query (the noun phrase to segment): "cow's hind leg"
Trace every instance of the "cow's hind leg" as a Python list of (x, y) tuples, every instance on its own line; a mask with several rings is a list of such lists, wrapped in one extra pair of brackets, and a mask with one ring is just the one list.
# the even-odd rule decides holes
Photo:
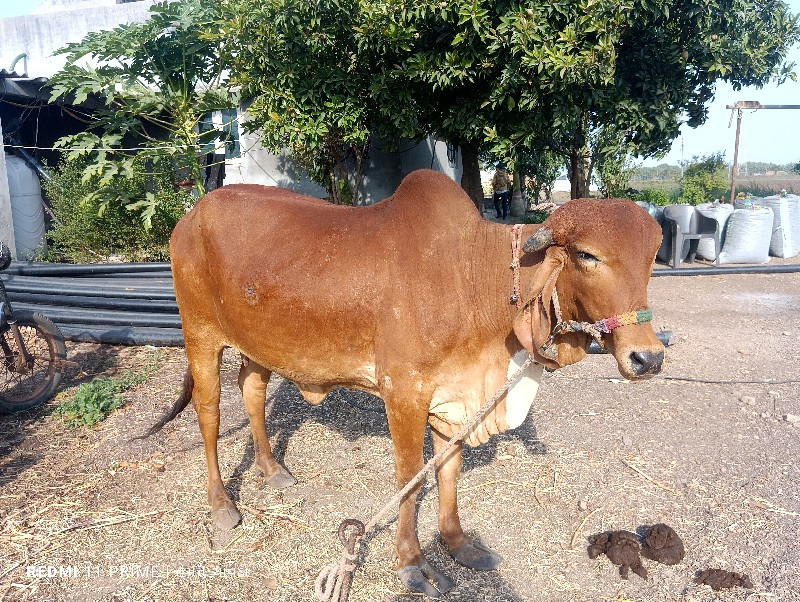
[[(422, 555), (417, 532), (417, 515), (418, 495), (421, 485), (417, 485), (401, 500), (398, 515), (396, 538), (396, 549), (399, 561), (398, 576), (405, 586), (412, 591), (421, 593), (434, 598), (439, 598), (441, 593), (449, 591), (454, 585), (453, 581), (433, 568)], [(427, 417), (427, 406), (423, 404), (406, 403), (384, 394), (386, 404), (389, 427), (395, 450), (396, 477), (398, 490), (405, 487), (423, 466), (423, 446)]]
[[(458, 563), (473, 569), (482, 570), (496, 570), (502, 562), (502, 558), (483, 545), (472, 540), (464, 534), (458, 513), (457, 500), (457, 482), (462, 466), (462, 443), (458, 441), (437, 464), (437, 471), (439, 494), (439, 531), (453, 557)], [(435, 453), (439, 453), (446, 445), (448, 438), (432, 428), (432, 435)]]
[(241, 520), (241, 516), (225, 490), (220, 473), (217, 448), (220, 418), (220, 370), (222, 347), (215, 348), (201, 343), (194, 345), (188, 336), (186, 342), (186, 351), (194, 382), (192, 400), (198, 417), (199, 425), (204, 444), (208, 475), (208, 497), (211, 508), (211, 515), (214, 526), (223, 530), (233, 529)]
[(266, 428), (265, 407), (267, 385), (270, 377), (270, 371), (248, 358), (243, 357), (242, 366), (239, 373), (238, 383), (242, 391), (244, 404), (248, 414), (254, 443), (255, 457), (255, 463), (262, 473), (268, 480), (268, 484), (275, 489), (281, 489), (296, 484), (296, 480), (287, 469), (277, 462), (273, 455)]

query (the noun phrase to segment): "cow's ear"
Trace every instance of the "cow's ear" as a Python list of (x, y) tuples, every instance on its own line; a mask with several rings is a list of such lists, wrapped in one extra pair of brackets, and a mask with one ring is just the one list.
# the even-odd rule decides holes
[(560, 366), (557, 361), (557, 351), (554, 345), (546, 346), (555, 323), (555, 319), (552, 298), (558, 277), (567, 261), (566, 252), (560, 247), (552, 246), (547, 249), (543, 262), (538, 268), (522, 309), (518, 313), (513, 322), (513, 329), (516, 336), (525, 349), (533, 356), (536, 361), (550, 367), (556, 368)]

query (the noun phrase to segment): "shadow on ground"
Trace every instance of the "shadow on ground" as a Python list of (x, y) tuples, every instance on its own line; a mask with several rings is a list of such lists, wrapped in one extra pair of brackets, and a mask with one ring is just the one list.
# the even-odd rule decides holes
[[(321, 424), (344, 437), (348, 442), (354, 442), (365, 436), (390, 437), (382, 399), (363, 392), (340, 388), (331, 392), (321, 404), (313, 405), (307, 402), (294, 384), (284, 379), (269, 397), (267, 404), (267, 426), (274, 456), (283, 464), (287, 448), (293, 435), (307, 422)], [(495, 458), (504, 445), (511, 441), (520, 441), (529, 454), (542, 455), (547, 452), (546, 446), (538, 439), (535, 426), (527, 420), (521, 427), (502, 435), (492, 437), (490, 441), (478, 447), (463, 447), (464, 471), (489, 464)], [(239, 474), (253, 466), (254, 452), (251, 441), (235, 473)], [(424, 456), (426, 460), (434, 454), (429, 431), (425, 439)], [(223, 436), (247, 427), (247, 419), (225, 429)]]

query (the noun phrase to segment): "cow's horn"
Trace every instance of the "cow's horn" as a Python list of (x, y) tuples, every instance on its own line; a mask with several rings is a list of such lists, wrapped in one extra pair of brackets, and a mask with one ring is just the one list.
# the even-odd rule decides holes
[(550, 229), (543, 227), (540, 229), (527, 239), (523, 246), (523, 251), (527, 253), (540, 251), (554, 244), (554, 240), (552, 232)]

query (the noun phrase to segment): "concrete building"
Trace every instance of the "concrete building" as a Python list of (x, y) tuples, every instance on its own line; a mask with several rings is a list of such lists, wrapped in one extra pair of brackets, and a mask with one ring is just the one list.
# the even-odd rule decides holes
[[(66, 59), (62, 56), (53, 56), (53, 52), (71, 42), (79, 41), (89, 32), (112, 28), (123, 23), (140, 22), (149, 18), (149, 8), (157, 0), (46, 0), (29, 15), (0, 19), (0, 124), (5, 124), (7, 133), (11, 133), (38, 158), (53, 165), (59, 156), (48, 150), (59, 137), (82, 130), (85, 126), (77, 115), (67, 107), (49, 105), (46, 80), (63, 67)], [(413, 141), (403, 142), (399, 153), (387, 152), (380, 141), (373, 139), (364, 172), (363, 197), (364, 202), (377, 202), (393, 193), (403, 176), (420, 167), (437, 169), (460, 181), (462, 168), (458, 151), (443, 141), (429, 139), (419, 142)], [(275, 155), (261, 148), (258, 135), (242, 133), (239, 137), (239, 152), (225, 161), (224, 183), (245, 182), (284, 186), (312, 196), (325, 197), (325, 191), (311, 181), (286, 153)], [(4, 164), (0, 168), (0, 220), (6, 221), (8, 211), (8, 189), (3, 183)], [(7, 228), (0, 222), (0, 239), (8, 241)], [(6, 160), (4, 154), (0, 153), (0, 164)], [(4, 150), (14, 152), (7, 145)]]

